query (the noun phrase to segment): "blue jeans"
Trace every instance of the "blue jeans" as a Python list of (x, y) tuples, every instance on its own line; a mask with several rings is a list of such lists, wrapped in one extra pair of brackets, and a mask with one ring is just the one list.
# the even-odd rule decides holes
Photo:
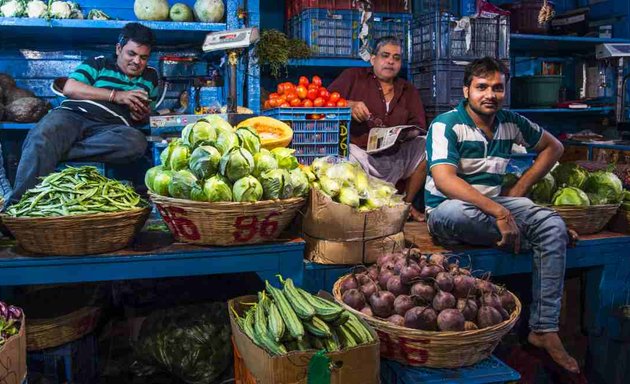
[(5, 199), (5, 203), (11, 198), (12, 190), (11, 186), (7, 178), (3, 163), (3, 158), (1, 144), (0, 146), (0, 197), (3, 197)]
[[(552, 210), (537, 205), (527, 198), (497, 197), (492, 199), (511, 211), (520, 230), (521, 236), (521, 248), (533, 250), (532, 281), (533, 301), (531, 307), (529, 327), (538, 332), (558, 332), (559, 322), (568, 238), (566, 226), (560, 216)], [(427, 220), (430, 233), (439, 241), (448, 242), (461, 242), (475, 245), (490, 246), (495, 245), (501, 238), (494, 218), (485, 214), (474, 205), (458, 200), (447, 200), (431, 211)]]
[(137, 129), (123, 125), (114, 125), (91, 120), (79, 113), (63, 109), (56, 109), (45, 115), (36, 126), (30, 130), (24, 142), (15, 180), (12, 202), (17, 202), (25, 191), (35, 186), (39, 181), (39, 177), (53, 173), (59, 161), (97, 162), (123, 164), (131, 162), (143, 156), (147, 146), (145, 135)]

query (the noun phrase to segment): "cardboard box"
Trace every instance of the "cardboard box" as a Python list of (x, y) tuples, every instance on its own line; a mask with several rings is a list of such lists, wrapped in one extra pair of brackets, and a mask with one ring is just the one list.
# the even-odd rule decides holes
[[(258, 301), (256, 296), (244, 296), (230, 300), (228, 304), (232, 333), (235, 343), (248, 371), (255, 377), (258, 383), (271, 384), (306, 384), (308, 364), (315, 351), (302, 352), (295, 351), (282, 356), (273, 356), (258, 346), (242, 332), (236, 322), (232, 308), (241, 316), (247, 306), (240, 304)], [(342, 351), (326, 354), (332, 361), (331, 384), (379, 384), (380, 358), (378, 337), (374, 331), (368, 327), (375, 341), (369, 344), (359, 346)]]
[(402, 231), (392, 235), (372, 240), (344, 241), (320, 240), (312, 238), (305, 234), (304, 239), (306, 243), (305, 254), (307, 259), (316, 263), (325, 264), (368, 264), (376, 262), (377, 258), (384, 253), (403, 249), (405, 242), (405, 237)]
[[(375, 261), (372, 255), (377, 248), (382, 253), (384, 249), (392, 249), (394, 242), (401, 244), (400, 237), (409, 214), (410, 204), (402, 204), (392, 207), (384, 207), (380, 209), (368, 212), (360, 212), (351, 207), (335, 202), (329, 197), (317, 189), (313, 189), (308, 202), (307, 211), (303, 221), (303, 230), (307, 244), (307, 258), (321, 263), (338, 264), (355, 264)], [(382, 248), (389, 243), (390, 248)]]
[(6, 342), (0, 349), (0, 382), (3, 384), (21, 384), (25, 381), (27, 372), (26, 363), (26, 338), (25, 327), (26, 329), (25, 316), (22, 319), (19, 333), (9, 338)]

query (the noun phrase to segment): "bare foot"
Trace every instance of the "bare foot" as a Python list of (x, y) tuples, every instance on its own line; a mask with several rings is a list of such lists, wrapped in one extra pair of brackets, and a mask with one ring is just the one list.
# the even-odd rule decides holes
[(572, 373), (579, 373), (580, 371), (577, 361), (567, 353), (557, 332), (539, 333), (531, 331), (528, 336), (528, 342), (535, 346), (546, 350), (555, 362), (568, 371)]
[(567, 233), (569, 238), (569, 242), (568, 247), (571, 248), (575, 247), (576, 246), (578, 241), (579, 241), (579, 236), (577, 232), (572, 229), (567, 229)]
[(426, 221), (425, 220), (425, 217), (423, 213), (419, 211), (412, 206), (410, 210), (410, 212), (409, 217), (415, 221), (422, 222)]

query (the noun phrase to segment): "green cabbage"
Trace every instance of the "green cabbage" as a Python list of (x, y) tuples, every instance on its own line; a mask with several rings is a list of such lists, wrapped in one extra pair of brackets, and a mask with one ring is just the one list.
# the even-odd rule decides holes
[(554, 179), (551, 173), (547, 173), (543, 178), (533, 185), (531, 191), (530, 196), (533, 201), (539, 204), (549, 204), (556, 190), (556, 184)]
[(145, 184), (149, 190), (154, 191), (153, 184), (154, 179), (157, 174), (163, 170), (163, 166), (159, 165), (151, 168), (145, 173), (145, 179), (144, 177)]
[(206, 145), (210, 144), (210, 145), (214, 144), (217, 140), (217, 132), (215, 128), (208, 122), (202, 119), (194, 124), (187, 125), (182, 133), (182, 139), (184, 142), (192, 147), (203, 144)]
[(559, 189), (553, 196), (552, 199), (552, 204), (558, 206), (566, 205), (571, 206), (589, 206), (590, 204), (588, 196), (581, 189), (574, 187), (567, 187)]
[(306, 197), (310, 190), (310, 184), (306, 174), (299, 168), (295, 168), (289, 172), (289, 177), (292, 193), (292, 197)]
[(160, 155), (160, 159), (161, 165), (163, 165), (165, 169), (170, 169), (170, 159), (174, 149), (179, 146), (183, 144), (182, 143), (181, 139), (174, 139), (168, 143), (167, 147), (163, 150), (162, 151)]
[(197, 178), (188, 170), (180, 170), (173, 173), (172, 180), (168, 188), (169, 195), (176, 198), (185, 199), (190, 199), (192, 190), (197, 184)]
[(181, 144), (174, 146), (170, 154), (169, 159), (169, 169), (176, 171), (184, 169), (188, 167), (190, 156), (190, 147), (186, 145)]
[[(598, 171), (590, 174), (584, 183), (582, 188), (592, 199), (591, 203), (594, 205), (611, 204), (619, 204), (623, 199), (623, 185), (620, 179), (613, 172)], [(594, 199), (597, 202), (593, 202)]]
[(197, 185), (194, 185), (191, 191), (190, 195), (190, 199), (196, 201), (206, 201), (206, 197), (202, 188)]
[(218, 133), (225, 132), (233, 132), (233, 127), (224, 119), (219, 115), (215, 114), (211, 114), (197, 121), (200, 122), (206, 122), (210, 124)]
[(204, 182), (203, 189), (204, 194), (207, 201), (214, 202), (228, 202), (232, 201), (232, 187), (229, 181), (224, 177), (220, 175), (216, 175), (211, 177)]
[(252, 174), (257, 177), (266, 171), (278, 168), (278, 162), (270, 151), (266, 149), (262, 148), (259, 152), (254, 155), (254, 161), (255, 165), (254, 170)]
[(241, 147), (246, 149), (253, 155), (257, 154), (261, 148), (261, 141), (259, 136), (257, 132), (251, 128), (247, 127), (242, 127), (237, 129), (235, 133), (238, 137), (240, 142)]
[(236, 147), (222, 156), (220, 163), (220, 170), (221, 174), (227, 177), (230, 181), (235, 182), (235, 181), (251, 174), (254, 169), (254, 160), (251, 154), (245, 149)]
[(278, 162), (278, 167), (289, 170), (293, 169), (298, 167), (298, 162), (296, 158), (293, 154), (296, 151), (293, 149), (283, 147), (279, 147), (271, 150), (271, 152), (274, 156)]
[(360, 203), (360, 199), (359, 195), (355, 189), (351, 187), (342, 187), (339, 192), (338, 199), (339, 203), (352, 207), (359, 207)]
[(354, 186), (355, 179), (357, 174), (357, 165), (346, 161), (335, 164), (326, 170), (326, 176), (329, 178), (334, 179), (345, 185)]
[(325, 176), (321, 176), (319, 179), (319, 184), (322, 191), (332, 198), (336, 197), (339, 193), (342, 186), (337, 180), (329, 178)]
[(286, 170), (282, 169), (275, 169), (264, 172), (259, 178), (259, 180), (263, 188), (263, 199), (270, 200), (279, 199), (283, 198), (283, 192), (285, 189), (285, 184), (290, 184), (289, 174)]
[(554, 178), (557, 187), (570, 187), (581, 188), (588, 176), (588, 171), (576, 164), (572, 163), (564, 163), (558, 165), (552, 170), (552, 174)]
[(169, 191), (169, 187), (171, 184), (173, 175), (173, 171), (162, 169), (155, 174), (151, 183), (151, 190), (157, 194), (163, 196), (170, 196)]
[(227, 153), (234, 148), (239, 147), (239, 139), (234, 132), (230, 130), (231, 131), (219, 131), (217, 139), (215, 145), (214, 145), (221, 153), (223, 155)]
[(263, 188), (261, 184), (255, 177), (251, 176), (246, 176), (234, 182), (233, 189), (233, 195), (234, 201), (239, 202), (253, 202), (257, 201), (261, 199), (263, 195)]
[(208, 145), (203, 145), (196, 148), (191, 155), (189, 162), (189, 167), (198, 179), (206, 179), (217, 173), (222, 155), (216, 148)]
[(327, 170), (333, 165), (330, 157), (325, 157), (321, 158), (318, 158), (314, 159), (310, 167), (312, 171), (317, 177), (322, 177), (320, 176), (325, 175)]

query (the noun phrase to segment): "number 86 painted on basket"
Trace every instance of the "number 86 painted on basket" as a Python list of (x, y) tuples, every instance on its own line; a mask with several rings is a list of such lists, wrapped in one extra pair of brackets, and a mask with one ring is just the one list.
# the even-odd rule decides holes
[(252, 240), (257, 234), (264, 239), (274, 239), (278, 228), (278, 222), (274, 218), (280, 214), (277, 212), (270, 212), (261, 222), (255, 215), (245, 216), (240, 216), (235, 219), (234, 224), (235, 231), (233, 232), (234, 240), (237, 242), (247, 242)]

